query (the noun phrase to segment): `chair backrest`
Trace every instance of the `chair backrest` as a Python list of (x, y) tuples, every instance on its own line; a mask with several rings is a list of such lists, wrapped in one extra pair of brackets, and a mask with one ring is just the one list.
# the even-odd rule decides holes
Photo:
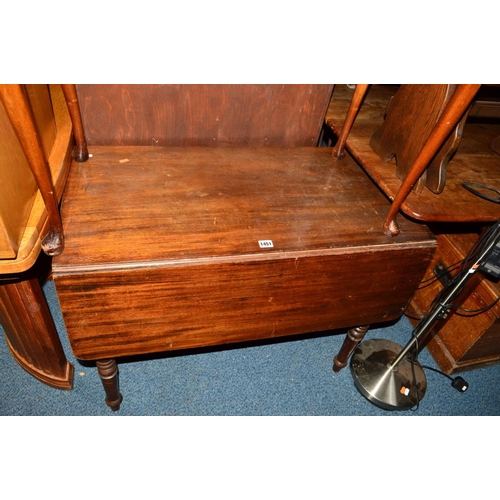
[(319, 84), (261, 85), (218, 84), (208, 85), (152, 85), (121, 85), (81, 84), (76, 86), (83, 124), (88, 145), (224, 146), (251, 146), (300, 147), (317, 145), (333, 89), (332, 85)]

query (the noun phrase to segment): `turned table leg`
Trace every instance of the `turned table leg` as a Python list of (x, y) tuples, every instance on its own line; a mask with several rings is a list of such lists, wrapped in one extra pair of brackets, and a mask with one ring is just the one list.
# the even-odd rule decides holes
[(104, 360), (100, 360), (96, 362), (98, 373), (101, 379), (106, 395), (105, 403), (114, 411), (118, 411), (123, 398), (119, 390), (118, 371), (116, 361), (113, 359), (108, 359)]
[(333, 371), (338, 372), (347, 365), (348, 360), (354, 350), (357, 346), (363, 339), (366, 333), (369, 328), (369, 325), (364, 325), (349, 330), (342, 346), (337, 356), (334, 357)]
[(49, 310), (38, 279), (12, 279), (8, 281), (0, 281), (0, 322), (3, 327), (9, 349), (20, 366), (33, 376), (42, 382), (54, 388), (70, 390), (73, 386), (74, 367), (67, 360)]

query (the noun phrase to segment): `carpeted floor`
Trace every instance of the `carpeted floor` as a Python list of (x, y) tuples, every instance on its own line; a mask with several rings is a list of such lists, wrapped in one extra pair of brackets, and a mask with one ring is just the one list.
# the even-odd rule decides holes
[[(50, 280), (43, 287), (67, 356), (75, 368), (74, 390), (62, 391), (48, 387), (28, 375), (11, 357), (2, 331), (0, 343), (0, 415), (109, 416), (143, 415), (226, 416), (331, 416), (500, 415), (500, 365), (476, 370), (462, 375), (471, 385), (465, 394), (452, 389), (450, 380), (435, 372), (427, 371), (427, 391), (417, 410), (390, 412), (380, 409), (369, 402), (356, 390), (348, 367), (336, 375), (332, 370), (332, 358), (338, 352), (345, 334), (319, 334), (291, 340), (176, 353), (139, 360), (131, 359), (119, 361), (120, 387), (124, 398), (120, 411), (112, 413), (104, 403), (104, 393), (95, 366), (81, 363), (73, 357), (68, 344), (53, 284)], [(398, 323), (371, 329), (366, 338), (384, 338), (404, 345), (410, 338), (412, 327), (404, 316)], [(437, 367), (425, 349), (420, 356), (420, 363)]]

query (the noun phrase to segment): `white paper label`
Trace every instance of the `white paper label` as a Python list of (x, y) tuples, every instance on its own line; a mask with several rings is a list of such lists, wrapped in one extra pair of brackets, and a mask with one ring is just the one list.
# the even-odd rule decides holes
[(271, 248), (273, 247), (273, 243), (272, 240), (260, 240), (258, 241), (260, 249), (261, 248)]

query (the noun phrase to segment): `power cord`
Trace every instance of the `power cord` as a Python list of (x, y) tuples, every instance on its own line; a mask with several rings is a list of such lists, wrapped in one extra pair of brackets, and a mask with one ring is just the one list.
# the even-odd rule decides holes
[(463, 378), (459, 376), (454, 378), (446, 374), (439, 370), (429, 366), (421, 365), (424, 369), (430, 370), (440, 374), (446, 377), (453, 382), (451, 384), (453, 388), (454, 388), (461, 393), (466, 392), (469, 386), (468, 382), (466, 382)]

